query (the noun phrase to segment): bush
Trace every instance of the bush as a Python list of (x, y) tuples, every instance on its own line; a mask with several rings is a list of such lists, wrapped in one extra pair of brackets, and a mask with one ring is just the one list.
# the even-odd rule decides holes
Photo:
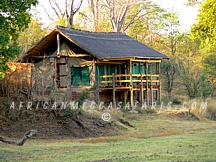
[(215, 102), (211, 102), (207, 107), (207, 112), (206, 113), (207, 117), (211, 119), (216, 120), (216, 103)]
[(183, 102), (181, 100), (177, 98), (173, 98), (172, 101), (172, 103), (176, 105), (179, 105)]
[(155, 109), (149, 108), (151, 109), (144, 109), (141, 108), (137, 109), (137, 112), (141, 114), (151, 114), (155, 113)]
[(66, 108), (66, 111), (64, 115), (64, 118), (69, 118), (73, 116), (73, 112), (70, 108)]

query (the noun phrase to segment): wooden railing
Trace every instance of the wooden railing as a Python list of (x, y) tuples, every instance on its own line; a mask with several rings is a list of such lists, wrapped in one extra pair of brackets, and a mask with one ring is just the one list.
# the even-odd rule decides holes
[(115, 85), (115, 87), (134, 87), (142, 85), (144, 86), (148, 85), (152, 86), (154, 85), (156, 86), (160, 84), (159, 74), (154, 75), (146, 74), (113, 74), (111, 75), (103, 75), (99, 77), (99, 87), (110, 87)]

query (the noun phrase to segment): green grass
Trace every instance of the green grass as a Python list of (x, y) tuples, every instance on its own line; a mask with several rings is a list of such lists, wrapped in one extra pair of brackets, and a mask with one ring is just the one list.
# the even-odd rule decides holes
[(29, 141), (22, 147), (4, 144), (1, 143), (0, 156), (2, 161), (89, 161), (107, 159), (111, 159), (114, 161), (122, 160), (120, 161), (216, 161), (215, 153), (216, 151), (215, 138), (216, 140), (216, 131), (202, 133), (192, 134), (177, 135), (160, 137), (137, 139), (133, 139), (121, 141), (111, 142), (87, 143), (77, 140), (65, 140), (49, 141), (41, 140), (37, 141), (33, 140)]
[(168, 117), (165, 115), (130, 115), (126, 118), (137, 128), (130, 128), (126, 131), (120, 131), (119, 135), (95, 138), (58, 140), (29, 140), (23, 147), (0, 143), (0, 161), (51, 161), (49, 162), (58, 161), (70, 161), (74, 162), (83, 161), (98, 161), (102, 160), (113, 161), (135, 162), (140, 161), (209, 161), (216, 161), (216, 155), (215, 157), (216, 147), (215, 143), (216, 135), (216, 122), (207, 120), (205, 121), (189, 121), (182, 118)]

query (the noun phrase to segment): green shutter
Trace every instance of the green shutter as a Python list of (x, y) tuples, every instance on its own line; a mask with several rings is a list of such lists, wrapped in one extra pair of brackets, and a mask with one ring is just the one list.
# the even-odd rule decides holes
[[(99, 82), (99, 76), (105, 75), (104, 74), (104, 65), (96, 65), (96, 81)], [(104, 78), (100, 78), (100, 81), (104, 80)]]
[(76, 86), (89, 86), (90, 84), (90, 74), (89, 67), (87, 66), (83, 67), (71, 67), (71, 85)]
[(151, 67), (152, 66), (148, 65), (148, 74), (152, 73), (151, 72)]

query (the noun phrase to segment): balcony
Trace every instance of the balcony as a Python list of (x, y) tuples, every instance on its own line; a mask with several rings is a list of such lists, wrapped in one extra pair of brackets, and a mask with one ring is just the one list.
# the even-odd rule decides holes
[(141, 88), (144, 90), (149, 89), (156, 90), (160, 88), (160, 78), (159, 74), (154, 75), (146, 74), (114, 74), (114, 73), (111, 75), (102, 75), (98, 78), (100, 78), (99, 83), (99, 88), (101, 91), (106, 90), (110, 90), (115, 89), (116, 91), (125, 90), (141, 90)]

